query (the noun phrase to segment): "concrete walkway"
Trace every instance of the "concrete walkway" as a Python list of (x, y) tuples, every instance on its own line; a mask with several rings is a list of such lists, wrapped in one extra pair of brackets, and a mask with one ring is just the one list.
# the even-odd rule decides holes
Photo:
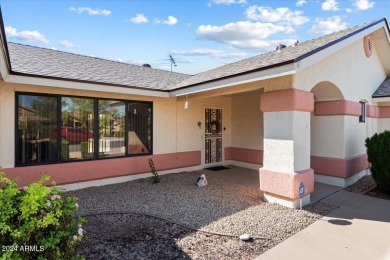
[[(320, 200), (327, 203), (339, 206), (339, 208), (283, 242), (256, 258), (259, 260), (333, 260), (350, 260), (369, 259), (390, 260), (390, 201), (344, 191), (339, 187), (319, 183), (315, 183), (315, 190), (311, 195), (311, 201), (312, 203)], [(208, 175), (216, 175), (224, 179), (243, 185), (254, 187), (259, 187), (259, 177), (258, 170), (254, 170), (228, 165), (230, 169), (214, 172), (207, 170), (199, 171)]]
[(258, 260), (277, 260), (284, 259), (295, 260), (306, 260), (312, 259), (319, 260), (340, 259), (344, 260), (375, 259), (386, 260), (390, 259), (390, 201), (357, 194), (341, 190), (329, 196), (321, 201), (341, 207), (324, 217), (263, 254), (256, 258)]

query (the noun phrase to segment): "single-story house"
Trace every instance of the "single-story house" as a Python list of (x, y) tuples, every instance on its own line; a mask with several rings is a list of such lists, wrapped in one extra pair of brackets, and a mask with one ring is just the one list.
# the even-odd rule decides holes
[(59, 185), (140, 174), (150, 172), (148, 159), (152, 158), (158, 171), (198, 169), (210, 166), (231, 164), (260, 170), (260, 187), (266, 200), (295, 208), (299, 197), (298, 189), (301, 182), (305, 187), (304, 204), (309, 204), (315, 181), (340, 186), (350, 185), (369, 172), (364, 140), (373, 134), (390, 128), (390, 42), (389, 29), (386, 19), (381, 19), (233, 63), (194, 75), (189, 75), (80, 55), (54, 50), (8, 42), (1, 23), (0, 64), (0, 166), (9, 178), (18, 177), (21, 186), (46, 173)]

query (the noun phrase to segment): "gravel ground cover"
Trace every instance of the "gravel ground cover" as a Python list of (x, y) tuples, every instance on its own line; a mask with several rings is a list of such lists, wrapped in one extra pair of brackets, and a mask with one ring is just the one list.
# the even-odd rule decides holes
[(371, 175), (370, 176), (366, 176), (362, 178), (357, 182), (349, 187), (345, 188), (345, 190), (356, 193), (363, 194), (373, 197), (390, 200), (390, 194), (382, 191), (376, 187), (376, 184)]
[[(89, 259), (187, 259), (249, 259), (258, 255), (296, 233), (335, 209), (335, 206), (320, 202), (307, 206), (302, 211), (290, 209), (274, 204), (264, 203), (261, 199), (262, 195), (258, 188), (244, 186), (218, 178), (211, 173), (206, 175), (208, 182), (208, 187), (198, 188), (195, 183), (199, 173), (195, 172), (183, 172), (162, 176), (161, 183), (152, 185), (150, 179), (141, 179), (126, 183), (89, 188), (70, 192), (66, 194), (79, 197), (79, 207), (78, 215), (87, 216), (88, 222), (85, 227), (86, 235), (78, 250)], [(250, 242), (242, 242), (236, 237), (246, 232), (253, 237), (265, 237), (270, 239), (255, 239)], [(206, 233), (195, 229), (212, 232), (235, 235), (231, 237)]]

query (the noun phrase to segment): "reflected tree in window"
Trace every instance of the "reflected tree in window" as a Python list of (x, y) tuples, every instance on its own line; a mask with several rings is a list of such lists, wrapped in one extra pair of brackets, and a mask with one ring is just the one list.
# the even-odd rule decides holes
[(30, 95), (18, 95), (18, 101), (17, 110), (18, 116), (17, 147), (18, 151), (17, 158), (17, 162), (21, 164), (32, 164), (37, 163), (52, 162), (57, 160), (57, 142), (53, 132), (55, 132), (58, 120), (57, 117), (57, 98), (55, 97)]
[(125, 103), (121, 101), (109, 100), (98, 100), (99, 126), (99, 157), (106, 157), (121, 156), (125, 155)]
[[(67, 160), (90, 159), (94, 158), (94, 130), (93, 132), (94, 124), (94, 100), (89, 98), (67, 97), (63, 97), (61, 100), (61, 143), (67, 142), (69, 146), (69, 155)], [(64, 145), (61, 149), (66, 149)]]

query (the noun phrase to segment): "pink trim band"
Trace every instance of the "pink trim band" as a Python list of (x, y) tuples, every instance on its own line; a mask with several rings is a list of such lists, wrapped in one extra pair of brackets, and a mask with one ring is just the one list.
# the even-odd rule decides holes
[(350, 101), (346, 100), (339, 100), (335, 101), (330, 101), (316, 102), (315, 105), (315, 116), (319, 116), (340, 115), (345, 115), (360, 116), (361, 112), (360, 104), (357, 102)]
[(367, 154), (363, 154), (345, 159), (313, 156), (311, 156), (311, 167), (315, 172), (317, 174), (336, 177), (343, 178), (348, 178), (364, 170), (369, 168), (369, 163), (367, 160)]
[(289, 89), (287, 90), (281, 90), (263, 93), (260, 97), (260, 110), (264, 112), (292, 111), (301, 111), (310, 112), (314, 110), (314, 97), (313, 93), (295, 89)]
[[(346, 100), (339, 100), (335, 101), (330, 101), (316, 102), (315, 105), (315, 113), (314, 111), (315, 116), (322, 116), (341, 115), (345, 115), (360, 116), (361, 112), (360, 103)], [(390, 106), (375, 106), (367, 104), (366, 107), (366, 116), (372, 118), (390, 118)]]
[(379, 116), (379, 107), (371, 105), (366, 105), (366, 116), (372, 118), (378, 118)]
[(299, 193), (298, 189), (301, 182), (306, 186), (305, 195), (312, 193), (314, 190), (314, 173), (313, 169), (309, 169), (302, 171), (294, 173), (280, 172), (269, 169), (262, 168), (259, 170), (260, 174), (260, 189), (264, 192), (277, 195), (277, 196), (287, 198), (291, 200), (299, 199)]
[(232, 160), (250, 163), (257, 164), (263, 164), (263, 151), (261, 150), (250, 149), (234, 147), (226, 147), (225, 150), (225, 160)]
[(53, 180), (58, 184), (64, 184), (108, 178), (151, 172), (147, 160), (152, 157), (157, 171), (200, 165), (201, 163), (201, 151), (185, 152), (165, 154), (161, 154), (150, 156), (143, 156), (101, 160), (97, 160), (81, 162), (73, 162), (62, 164), (57, 164), (21, 167), (1, 169), (6, 173), (7, 177), (12, 179), (19, 178), (19, 188), (28, 183), (37, 181), (42, 175), (47, 174), (51, 177), (49, 185)]
[(377, 107), (378, 110), (379, 108), (379, 118), (390, 118), (390, 107), (388, 106), (380, 106), (382, 107)]

